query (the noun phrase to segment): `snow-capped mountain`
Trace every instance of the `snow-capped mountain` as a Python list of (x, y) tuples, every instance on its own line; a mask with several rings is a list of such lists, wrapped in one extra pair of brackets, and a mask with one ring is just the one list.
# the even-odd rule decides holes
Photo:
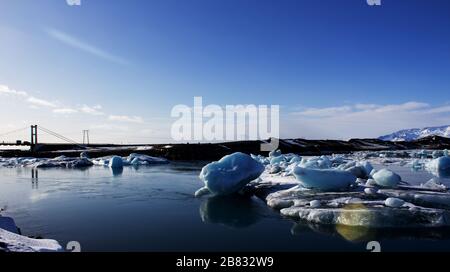
[(380, 140), (389, 141), (411, 141), (415, 140), (429, 136), (435, 136), (450, 137), (450, 125), (445, 126), (435, 127), (429, 127), (420, 129), (418, 128), (401, 130), (388, 135), (383, 136), (379, 137)]

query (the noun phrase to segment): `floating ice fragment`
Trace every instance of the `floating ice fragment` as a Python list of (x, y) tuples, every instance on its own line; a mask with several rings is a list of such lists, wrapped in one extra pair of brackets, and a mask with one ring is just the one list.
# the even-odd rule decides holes
[(84, 159), (82, 158), (89, 159), (89, 155), (87, 151), (84, 151), (80, 153), (80, 158), (81, 158)]
[(444, 156), (444, 152), (440, 150), (436, 150), (432, 152), (432, 155), (433, 159), (434, 159)]
[(271, 157), (270, 162), (270, 164), (277, 164), (285, 161), (285, 159), (283, 155), (282, 155), (275, 157)]
[(420, 185), (420, 187), (432, 190), (441, 191), (446, 191), (447, 189), (447, 187), (435, 179), (433, 179), (435, 178), (431, 179), (425, 183)]
[(269, 172), (271, 174), (275, 174), (281, 172), (282, 169), (281, 168), (279, 165), (274, 165), (270, 167)]
[(127, 158), (127, 160), (130, 164), (135, 165), (139, 165), (158, 164), (168, 164), (169, 162), (167, 159), (158, 157), (154, 157), (146, 155), (134, 153), (131, 153)]
[(366, 161), (362, 161), (364, 162), (361, 162), (361, 164), (364, 168), (365, 169), (366, 177), (369, 177), (370, 175), (370, 174), (374, 168), (373, 167), (370, 162)]
[(365, 169), (363, 166), (357, 165), (359, 166), (354, 166), (347, 169), (345, 170), (351, 173), (355, 176), (362, 179), (362, 178), (366, 178), (367, 176)]
[(194, 195), (196, 197), (200, 197), (204, 195), (210, 194), (211, 193), (207, 187), (205, 187), (207, 186), (203, 187), (197, 190)]
[(273, 150), (275, 151), (271, 151), (269, 154), (269, 157), (278, 157), (282, 155), (281, 151), (279, 150)]
[(314, 200), (310, 202), (310, 207), (313, 208), (319, 208), (321, 206), (321, 202), (318, 200)]
[(250, 157), (250, 156), (240, 152), (225, 156), (217, 162), (213, 162), (203, 167), (199, 177), (210, 191), (216, 195), (228, 195), (238, 191), (251, 181), (258, 178), (264, 170), (264, 166)]
[(109, 164), (108, 164), (110, 168), (122, 168), (124, 164), (122, 158), (118, 156), (114, 156), (109, 160)]
[(356, 176), (346, 171), (326, 169), (309, 169), (301, 167), (296, 167), (293, 172), (298, 181), (306, 188), (319, 190), (324, 191), (334, 191), (332, 190), (340, 191), (348, 189), (350, 185), (354, 184), (356, 180)]
[(372, 195), (377, 194), (377, 190), (373, 188), (365, 188), (364, 191), (364, 193), (368, 195)]
[(367, 187), (373, 187), (377, 185), (375, 180), (373, 179), (368, 179), (365, 185)]
[(426, 169), (431, 172), (435, 175), (439, 177), (442, 176), (449, 176), (450, 174), (450, 157), (446, 156), (443, 156), (433, 160), (425, 164)]
[(377, 185), (384, 187), (396, 188), (399, 184), (401, 181), (401, 177), (395, 173), (390, 170), (386, 169), (382, 169), (373, 174), (373, 178), (375, 181)]
[(301, 161), (303, 159), (299, 156), (295, 155), (289, 160), (289, 164), (297, 163)]
[(385, 204), (387, 207), (398, 208), (404, 205), (405, 203), (405, 201), (401, 199), (397, 198), (389, 198), (385, 200)]

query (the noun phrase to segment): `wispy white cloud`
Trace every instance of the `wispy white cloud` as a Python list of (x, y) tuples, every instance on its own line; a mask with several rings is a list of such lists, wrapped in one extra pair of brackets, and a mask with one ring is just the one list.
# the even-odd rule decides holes
[(70, 108), (58, 108), (53, 110), (54, 113), (63, 114), (69, 114), (78, 113), (78, 110)]
[(8, 86), (4, 85), (0, 85), (0, 94), (7, 95), (9, 95), (21, 97), (26, 97), (29, 95), (25, 92), (21, 91), (17, 91), (9, 88)]
[(371, 112), (371, 111), (380, 113), (383, 112), (409, 111), (424, 109), (430, 107), (428, 103), (414, 102), (405, 102), (407, 103), (399, 104), (378, 105), (374, 104), (363, 104), (347, 105), (335, 107), (315, 108), (307, 108), (303, 110), (299, 111), (292, 112), (292, 114), (302, 116), (319, 118), (324, 117), (333, 117), (338, 115), (349, 114), (360, 112)]
[(122, 58), (112, 54), (95, 46), (81, 40), (77, 38), (62, 31), (52, 28), (46, 28), (45, 30), (48, 35), (53, 38), (60, 42), (77, 49), (90, 54), (99, 58), (115, 63), (123, 65), (128, 65), (129, 63), (128, 61)]
[(27, 98), (27, 102), (28, 102), (33, 105), (37, 106), (53, 108), (55, 108), (58, 106), (55, 103), (42, 99), (31, 96)]
[(136, 116), (117, 115), (109, 115), (108, 119), (111, 121), (125, 122), (132, 123), (144, 123), (144, 121), (142, 117)]
[[(5, 85), (0, 85), (0, 95), (8, 96), (16, 98), (24, 103), (28, 104), (29, 107), (33, 109), (39, 109), (44, 108), (51, 109), (52, 112), (56, 114), (75, 114), (80, 113), (95, 116), (105, 116), (102, 118), (107, 118), (107, 120), (112, 121), (127, 123), (143, 124), (144, 122), (143, 118), (139, 116), (119, 115), (111, 114), (107, 115), (103, 110), (102, 106), (97, 104), (92, 106), (86, 104), (75, 106), (65, 105), (58, 102), (54, 102), (41, 98), (36, 97), (31, 95), (26, 92), (21, 91), (17, 91), (8, 87)], [(117, 130), (123, 130), (124, 126), (105, 125), (102, 129), (107, 129), (108, 126)]]
[(118, 131), (128, 131), (129, 129), (129, 127), (120, 125), (110, 124), (95, 124), (97, 125), (92, 125), (91, 124), (90, 129), (95, 130), (101, 130)]
[(320, 108), (306, 108), (302, 110), (295, 110), (291, 111), (282, 119), (281, 136), (286, 137), (325, 138), (340, 138), (345, 139), (353, 137), (375, 137), (396, 131), (400, 129), (450, 124), (450, 106), (432, 106), (427, 103), (412, 101), (407, 103), (381, 105), (375, 104), (359, 104)]
[(100, 116), (105, 114), (101, 111), (102, 110), (102, 106), (101, 105), (91, 106), (86, 105), (82, 105), (80, 108), (80, 111), (87, 114)]
[(27, 92), (14, 90), (5, 85), (0, 85), (0, 95), (2, 95), (11, 96), (19, 99), (24, 101), (29, 104), (34, 108), (44, 107), (55, 108), (57, 107), (56, 103), (29, 95)]
[(340, 106), (342, 107), (337, 107), (317, 108), (308, 108), (302, 111), (297, 112), (293, 112), (293, 114), (302, 116), (317, 117), (322, 117), (333, 116), (337, 114), (348, 113), (352, 111), (352, 107), (348, 106)]

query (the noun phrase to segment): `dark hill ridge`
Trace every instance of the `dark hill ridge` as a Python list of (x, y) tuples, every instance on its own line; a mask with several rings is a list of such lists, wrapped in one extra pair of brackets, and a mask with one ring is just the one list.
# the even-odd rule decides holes
[[(261, 141), (239, 141), (237, 142), (215, 143), (183, 144), (161, 145), (139, 145), (140, 147), (145, 146), (151, 148), (145, 150), (137, 149), (138, 145), (130, 146), (118, 145), (98, 146), (90, 145), (88, 151), (91, 157), (98, 157), (110, 155), (115, 155), (126, 156), (132, 153), (138, 153), (156, 156), (164, 157), (170, 160), (215, 160), (219, 159), (225, 155), (235, 152), (240, 152), (267, 155), (267, 152), (260, 152)], [(280, 140), (279, 149), (284, 153), (296, 153), (302, 155), (324, 155), (336, 153), (346, 153), (356, 151), (408, 150), (409, 149), (450, 149), (450, 138), (435, 136), (431, 136), (413, 141), (405, 142), (397, 142), (385, 141), (377, 139), (352, 139), (348, 141), (336, 140), (317, 140), (295, 139), (286, 139)], [(34, 157), (54, 157), (62, 155), (71, 156), (78, 156), (82, 150), (78, 146), (70, 145), (41, 145), (37, 152), (12, 150), (0, 152), (0, 156), (7, 157), (29, 156)]]

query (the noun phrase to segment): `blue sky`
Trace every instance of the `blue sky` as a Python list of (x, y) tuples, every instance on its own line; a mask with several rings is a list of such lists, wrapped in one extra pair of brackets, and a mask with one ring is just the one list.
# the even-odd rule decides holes
[(450, 124), (450, 2), (445, 0), (382, 0), (382, 6), (368, 6), (365, 0), (276, 0), (81, 0), (81, 6), (68, 6), (65, 0), (0, 0), (0, 134), (35, 122), (75, 139), (82, 138), (81, 129), (90, 129), (93, 140), (111, 142), (170, 142), (170, 110), (177, 104), (193, 105), (193, 96), (202, 96), (205, 104), (279, 104), (281, 108), (281, 137), (331, 138), (374, 137), (402, 128)]

